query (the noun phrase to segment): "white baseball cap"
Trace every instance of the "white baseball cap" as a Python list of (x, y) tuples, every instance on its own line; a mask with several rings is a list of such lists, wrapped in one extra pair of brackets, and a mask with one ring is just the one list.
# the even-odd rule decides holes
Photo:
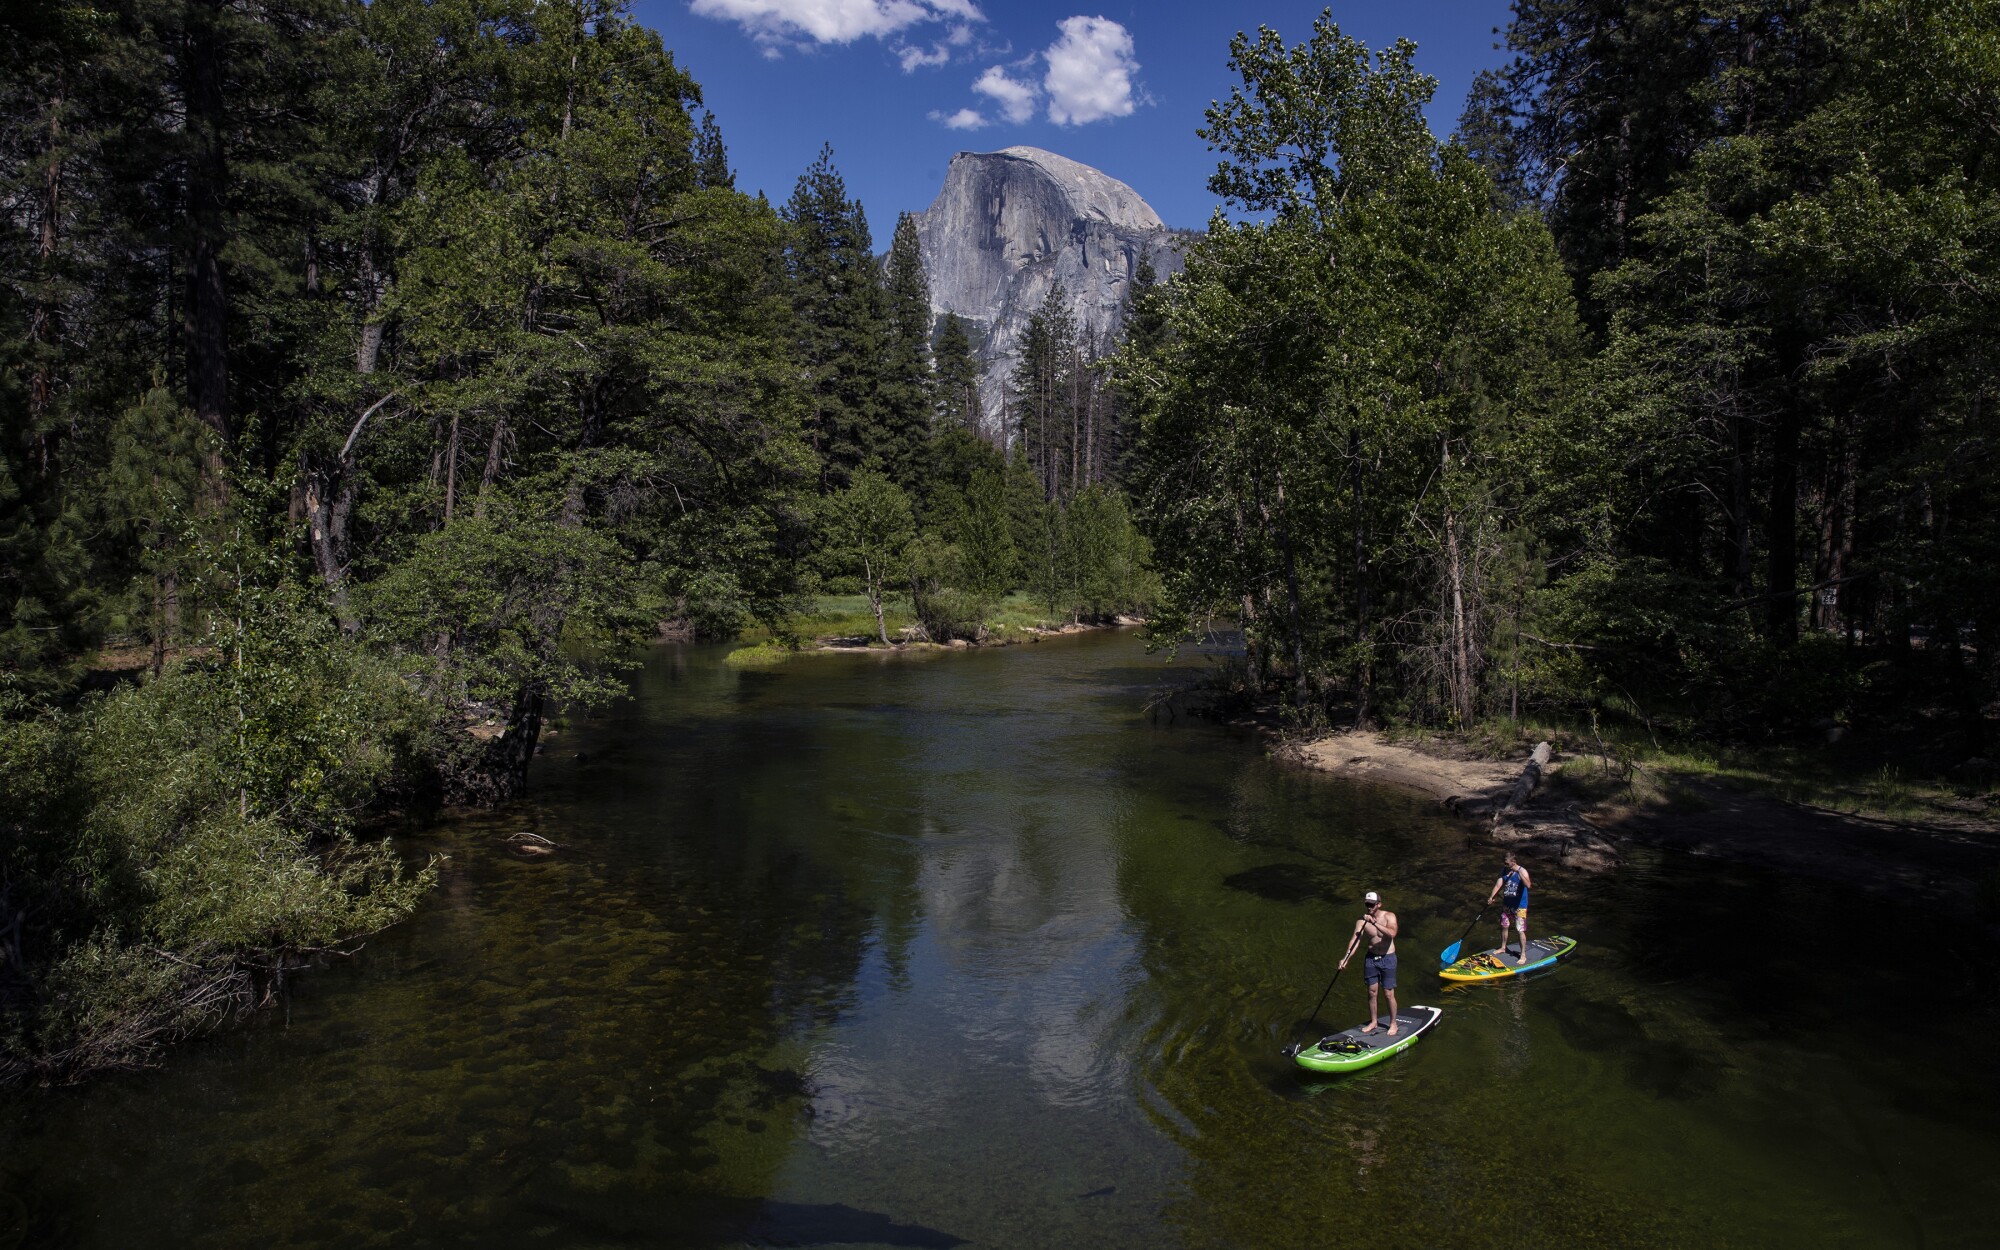
[(1380, 901), (1379, 895), (1374, 891), (1369, 891), (1364, 894), (1364, 901), (1372, 903)]

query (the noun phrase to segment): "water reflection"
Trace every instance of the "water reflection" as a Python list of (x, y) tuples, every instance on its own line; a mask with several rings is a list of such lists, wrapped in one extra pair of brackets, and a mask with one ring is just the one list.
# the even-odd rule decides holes
[[(1976, 1245), (2000, 1106), (1981, 1066), (1996, 1009), (1978, 938), (1819, 883), (1640, 852), (1610, 879), (1537, 866), (1537, 921), (1585, 944), (1551, 975), (1451, 992), (1427, 980), (1428, 958), (1460, 932), (1494, 858), (1424, 801), (1295, 773), (1213, 725), (1147, 722), (1144, 698), (1172, 675), (1125, 636), (923, 660), (835, 656), (739, 675), (707, 648), (662, 648), (624, 707), (555, 738), (529, 804), (430, 834), (454, 859), (434, 902), (352, 964), (304, 980), (285, 1013), (174, 1055), (168, 1069), (70, 1091), (16, 1093), (0, 1122), (0, 1228), (35, 1246), (512, 1245), (1282, 1246), (1382, 1239), (1457, 1246)], [(1406, 1054), (1347, 1080), (1306, 1082), (1279, 1053), (1319, 994), (1367, 888), (1381, 889), (1405, 921), (1404, 1001), (1443, 1005), (1444, 1021)], [(1831, 950), (1864, 905), (1871, 922), (1927, 934), (1927, 956)], [(1925, 1028), (1898, 1033), (1887, 1063), (1865, 1017), (1898, 1000), (1923, 1003)], [(561, 855), (531, 864), (508, 857), (496, 838), (523, 828), (565, 844)], [(1361, 1016), (1359, 977), (1338, 984), (1321, 1020), (1331, 1030)]]

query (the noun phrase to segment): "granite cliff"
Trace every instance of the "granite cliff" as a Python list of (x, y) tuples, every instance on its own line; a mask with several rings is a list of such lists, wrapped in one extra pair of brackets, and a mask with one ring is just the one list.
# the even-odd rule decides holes
[(1162, 280), (1181, 269), (1182, 235), (1169, 229), (1133, 189), (1093, 168), (1037, 148), (1017, 146), (990, 153), (962, 152), (953, 157), (938, 197), (916, 220), (935, 314), (953, 312), (966, 321), (984, 363), (981, 396), (988, 433), (1001, 430), (1007, 381), (1018, 360), (1018, 344), (1028, 321), (1058, 282), (1088, 343), (1105, 351), (1118, 331), (1127, 289), (1142, 255), (1149, 254)]

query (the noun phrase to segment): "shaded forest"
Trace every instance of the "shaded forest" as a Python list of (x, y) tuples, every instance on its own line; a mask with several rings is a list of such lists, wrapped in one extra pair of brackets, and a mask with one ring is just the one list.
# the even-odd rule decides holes
[(1510, 62), (1479, 77), (1454, 138), (1434, 137), (1421, 113), (1434, 91), (1407, 42), (1371, 52), (1324, 17), (1296, 44), (1267, 29), (1231, 45), (1240, 87), (1210, 110), (1202, 133), (1221, 160), (1209, 188), (1228, 203), (1150, 316), (1137, 321), (1120, 370), (1140, 420), (1134, 490), (1166, 587), (1158, 625), (1173, 632), (1219, 612), (1247, 623), (1246, 693), (1278, 695), (1299, 724), (1396, 721), (1457, 729), (1532, 717), (1620, 725), (1661, 742), (1889, 744), (1926, 774), (1987, 769), (2000, 615), (1995, 486), (1996, 265), (2000, 265), (2000, 8), (1987, 0), (1697, 3), (1521, 0), (1504, 34)]
[[(68, 0), (6, 10), (0, 145), (0, 745), (0, 1070), (49, 1078), (145, 1059), (155, 1044), (267, 999), (290, 971), (406, 914), (434, 874), (405, 860), (369, 823), (385, 813), (504, 800), (518, 792), (550, 718), (619, 696), (634, 649), (663, 633), (723, 639), (749, 621), (779, 627), (817, 591), (907, 596), (931, 638), (975, 635), (999, 596), (1027, 589), (1056, 617), (1083, 618), (1141, 606), (1145, 554), (1107, 456), (1060, 478), (1043, 471), (1069, 444), (1007, 437), (1019, 414), (979, 412), (968, 328), (934, 321), (913, 227), (901, 220), (883, 257), (827, 151), (780, 206), (736, 190), (720, 128), (691, 76), (613, 0)], [(1109, 449), (1118, 418), (1103, 371), (1061, 326), (1038, 328), (1039, 417), (1080, 404)]]

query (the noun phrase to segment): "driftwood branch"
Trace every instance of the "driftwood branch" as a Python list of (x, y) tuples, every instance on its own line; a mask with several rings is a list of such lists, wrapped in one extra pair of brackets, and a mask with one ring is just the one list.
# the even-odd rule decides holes
[(1517, 636), (1522, 639), (1551, 649), (1585, 651), (1597, 651), (1603, 648), (1587, 644), (1566, 643), (1547, 640), (1533, 634), (1521, 631)]
[(399, 393), (393, 389), (363, 411), (353, 427), (340, 453), (340, 460), (346, 462), (366, 422), (371, 416)]

